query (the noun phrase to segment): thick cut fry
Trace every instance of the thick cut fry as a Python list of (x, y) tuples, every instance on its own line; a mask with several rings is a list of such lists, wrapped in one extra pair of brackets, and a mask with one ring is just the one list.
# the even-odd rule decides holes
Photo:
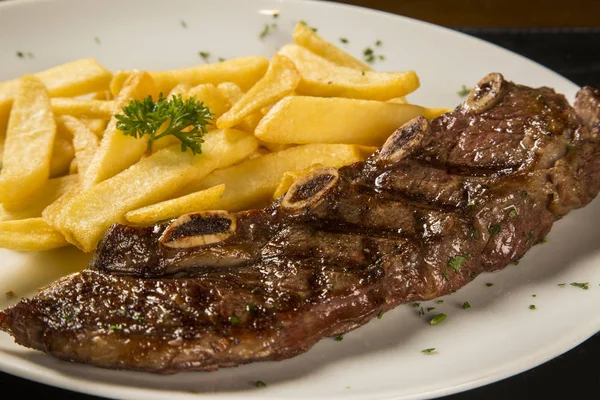
[(75, 154), (75, 158), (77, 162), (77, 169), (82, 178), (91, 163), (99, 147), (99, 139), (88, 127), (76, 118), (69, 116), (64, 116), (63, 119), (65, 127), (70, 131), (73, 136), (73, 145)]
[(285, 56), (275, 55), (272, 60), (266, 73), (252, 88), (223, 115), (217, 121), (217, 127), (222, 129), (232, 127), (240, 123), (246, 117), (253, 113), (261, 111), (260, 109), (273, 103), (293, 92), (300, 82), (300, 76), (293, 62)]
[(300, 177), (305, 175), (314, 170), (324, 167), (322, 164), (314, 164), (309, 167), (301, 170), (289, 171), (285, 172), (278, 185), (273, 195), (273, 199), (276, 199), (285, 194), (294, 182)]
[[(2, 164), (4, 150), (5, 136), (5, 132), (0, 129), (0, 167)], [(0, 170), (1, 172), (1, 167)]]
[(332, 144), (312, 144), (292, 148), (275, 153), (271, 153), (257, 158), (249, 159), (239, 164), (223, 169), (214, 172), (205, 178), (189, 186), (190, 191), (200, 190), (221, 184), (225, 184), (226, 188), (222, 196), (213, 205), (213, 209), (222, 209), (235, 211), (263, 206), (269, 202), (283, 175), (287, 171), (304, 169), (315, 163), (320, 163), (327, 166), (339, 167), (362, 160), (363, 154), (359, 146)]
[(239, 86), (232, 82), (223, 82), (216, 86), (221, 93), (232, 105), (236, 103), (244, 94), (242, 90)]
[[(81, 59), (51, 68), (47, 70), (34, 74), (46, 87), (50, 96), (55, 97), (73, 97), (104, 90), (108, 88), (112, 75), (110, 71), (105, 68), (93, 59)], [(19, 80), (0, 82), (0, 127), (6, 124), (10, 111), (11, 106), (18, 89), (18, 84)]]
[(47, 207), (42, 216), (63, 234), (67, 240), (87, 252), (92, 251), (108, 227), (115, 222), (124, 222), (124, 214), (129, 211), (168, 199), (178, 191), (185, 187), (194, 179), (202, 178), (218, 168), (222, 168), (237, 162), (251, 154), (258, 146), (255, 138), (243, 132), (234, 130), (214, 131), (205, 136), (202, 155), (194, 155), (190, 152), (181, 152), (181, 145), (175, 145), (161, 150), (133, 165), (126, 170), (74, 196), (61, 207)]
[(419, 87), (419, 79), (415, 72), (411, 71), (405, 72), (388, 72), (360, 71), (350, 68), (339, 66), (324, 58), (298, 45), (291, 44), (283, 47), (279, 52), (293, 60), (300, 73), (302, 78), (297, 90), (300, 94), (312, 96), (331, 97), (343, 97), (360, 99), (379, 100), (383, 101), (409, 94)]
[(372, 71), (371, 67), (340, 49), (320, 36), (310, 28), (304, 24), (298, 23), (295, 28), (293, 34), (293, 39), (295, 43), (332, 62), (340, 66), (346, 67), (362, 71)]
[(56, 126), (50, 106), (50, 100), (46, 89), (39, 79), (32, 76), (24, 76), (20, 81), (11, 112), (6, 137), (3, 159), (3, 166), (0, 172), (0, 202), (7, 204), (17, 204), (36, 192), (48, 181), (50, 172), (50, 163), (56, 132)]
[[(100, 146), (88, 168), (83, 175), (82, 185), (84, 189), (92, 186), (119, 173), (138, 161), (147, 149), (148, 136), (137, 138), (125, 135), (117, 129), (117, 120), (113, 115), (102, 138)], [(147, 72), (137, 72), (129, 77), (115, 101), (114, 114), (118, 114), (132, 100), (141, 100), (150, 95), (156, 99), (157, 93), (152, 77)]]
[(14, 221), (4, 221), (0, 222), (0, 248), (5, 248), (18, 251), (43, 251), (50, 250), (66, 246), (69, 244), (60, 233), (50, 226), (41, 218), (30, 218)]
[(402, 97), (399, 97), (388, 100), (388, 102), (399, 104), (409, 104), (405, 96), (400, 96)]
[[(150, 72), (156, 83), (158, 91), (167, 94), (178, 84), (184, 83), (193, 86), (205, 83), (210, 83), (216, 85), (222, 82), (233, 82), (239, 86), (244, 90), (246, 90), (256, 83), (264, 74), (268, 66), (268, 59), (260, 56), (250, 57), (238, 58), (222, 62), (175, 70)], [(116, 96), (120, 91), (126, 79), (136, 71), (118, 71), (114, 76), (110, 85), (111, 93)]]
[(51, 179), (46, 183), (40, 191), (43, 195), (33, 196), (21, 204), (17, 210), (7, 210), (4, 206), (0, 205), (0, 221), (9, 220), (16, 220), (30, 218), (40, 217), (45, 208), (54, 202), (77, 184), (79, 179), (77, 175), (68, 175), (62, 177)]
[(197, 101), (202, 101), (210, 110), (213, 114), (215, 120), (221, 116), (229, 110), (231, 106), (231, 104), (227, 98), (212, 84), (201, 84), (190, 89), (185, 97), (196, 97)]
[(104, 90), (96, 92), (92, 97), (92, 99), (97, 100), (104, 100), (106, 101), (113, 100), (113, 97), (109, 90), (107, 89), (108, 90)]
[(185, 97), (187, 93), (191, 88), (191, 86), (187, 84), (178, 84), (170, 91), (168, 97), (172, 97), (176, 96), (181, 95)]
[(140, 225), (150, 225), (160, 221), (166, 220), (190, 213), (210, 209), (222, 194), (225, 189), (225, 185), (217, 185), (217, 186), (177, 198), (165, 201), (125, 213), (125, 218), (128, 222)]
[(323, 98), (298, 96), (285, 98), (275, 105), (267, 115), (263, 117), (256, 129), (255, 134), (260, 140), (273, 143), (303, 144), (310, 143), (337, 143), (358, 144), (370, 146), (381, 146), (389, 136), (400, 126), (409, 120), (425, 113), (425, 109), (418, 106), (368, 100), (359, 100), (340, 98)]
[(94, 100), (86, 99), (62, 98), (52, 98), (51, 101), (52, 110), (55, 115), (69, 115), (80, 118), (96, 118), (108, 120), (111, 118), (115, 105), (113, 101)]
[(428, 119), (430, 120), (452, 111), (452, 109), (446, 108), (425, 108), (424, 111), (423, 116)]
[(108, 121), (101, 119), (89, 119), (81, 118), (80, 121), (86, 125), (98, 138), (101, 138), (103, 135), (108, 123)]
[(70, 170), (70, 166), (74, 158), (74, 149), (72, 141), (73, 139), (72, 135), (64, 125), (62, 117), (55, 118), (56, 128), (56, 135), (52, 151), (52, 155), (50, 165), (50, 178), (54, 178), (69, 174)]

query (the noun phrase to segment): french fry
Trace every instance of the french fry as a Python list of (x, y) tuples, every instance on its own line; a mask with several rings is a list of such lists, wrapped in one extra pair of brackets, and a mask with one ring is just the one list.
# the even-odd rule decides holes
[(73, 139), (72, 134), (68, 131), (64, 125), (62, 118), (55, 118), (56, 128), (56, 136), (54, 142), (50, 164), (50, 178), (54, 178), (69, 174), (70, 170), (70, 166), (74, 158), (74, 149), (72, 141)]
[(388, 102), (392, 103), (401, 104), (409, 104), (405, 96), (400, 96), (402, 97), (399, 97), (388, 100)]
[(428, 119), (430, 120), (452, 111), (452, 109), (446, 108), (425, 108), (424, 111), (423, 116)]
[(106, 89), (108, 90), (104, 90), (96, 92), (92, 97), (92, 99), (97, 100), (103, 100), (108, 101), (113, 100), (113, 97), (110, 91), (111, 90)]
[(218, 168), (222, 168), (240, 161), (256, 150), (258, 145), (255, 138), (243, 132), (235, 130), (213, 131), (204, 137), (203, 152), (199, 155), (194, 155), (190, 152), (181, 152), (181, 145), (175, 145), (161, 150), (138, 162), (122, 172), (83, 191), (75, 194), (58, 206), (50, 205), (42, 214), (45, 220), (61, 232), (67, 240), (87, 252), (92, 251), (108, 227), (115, 222), (124, 222), (124, 215), (129, 211), (165, 200), (187, 185), (194, 179), (200, 179)]
[(371, 71), (372, 68), (324, 39), (316, 33), (310, 28), (304, 24), (297, 23), (293, 32), (293, 39), (295, 43), (332, 62), (340, 66), (346, 67), (362, 71)]
[(189, 84), (178, 84), (171, 90), (168, 96), (168, 97), (172, 97), (180, 95), (185, 96), (186, 96), (191, 87)]
[(84, 124), (100, 139), (103, 135), (108, 123), (108, 121), (101, 119), (91, 119), (81, 118), (80, 121)]
[(68, 175), (62, 177), (51, 179), (46, 183), (40, 191), (44, 195), (32, 196), (21, 204), (17, 210), (7, 210), (4, 206), (0, 205), (0, 221), (11, 220), (18, 220), (22, 219), (40, 217), (43, 210), (48, 206), (54, 202), (72, 188), (78, 183), (79, 179), (77, 175)]
[(149, 225), (190, 213), (209, 209), (222, 194), (225, 189), (225, 185), (218, 185), (214, 187), (177, 198), (150, 205), (136, 210), (130, 211), (125, 214), (125, 218), (128, 222), (140, 225)]
[(258, 112), (255, 112), (251, 114), (243, 118), (243, 120), (235, 127), (248, 133), (253, 133), (258, 125), (260, 121), (263, 117), (262, 113)]
[[(150, 75), (154, 78), (158, 91), (167, 94), (178, 84), (184, 83), (193, 86), (206, 83), (210, 83), (216, 85), (223, 82), (233, 82), (242, 88), (242, 90), (247, 90), (263, 76), (268, 66), (268, 59), (260, 56), (254, 57), (245, 57), (212, 64), (207, 64), (189, 68), (167, 71), (158, 71), (150, 72)], [(118, 71), (114, 76), (110, 86), (111, 93), (115, 96), (119, 93), (126, 79), (136, 71)]]
[(222, 184), (226, 186), (224, 194), (211, 206), (215, 209), (223, 209), (236, 211), (264, 205), (270, 200), (283, 175), (287, 171), (304, 169), (315, 163), (320, 163), (327, 166), (339, 167), (350, 164), (363, 159), (363, 150), (358, 146), (334, 144), (311, 144), (291, 148), (244, 161), (236, 165), (216, 171), (188, 187), (187, 190), (193, 191), (200, 190)]
[(300, 82), (300, 76), (293, 62), (287, 57), (275, 54), (264, 76), (246, 93), (224, 114), (217, 121), (217, 127), (221, 129), (232, 127), (242, 122), (244, 118), (277, 101), (287, 95), (293, 92)]
[(409, 120), (425, 113), (425, 108), (414, 105), (398, 104), (369, 100), (360, 100), (341, 98), (323, 98), (298, 96), (285, 98), (275, 105), (267, 115), (263, 117), (255, 131), (256, 137), (265, 142), (295, 144), (318, 143), (336, 143), (357, 144), (371, 146), (381, 146), (389, 136), (400, 126)]
[(259, 140), (259, 144), (263, 147), (271, 152), (276, 152), (288, 149), (289, 148), (294, 146), (295, 145), (289, 144), (285, 144), (275, 143), (265, 142), (261, 140)]
[(56, 126), (50, 106), (50, 100), (46, 89), (40, 80), (27, 74), (20, 80), (11, 112), (3, 152), (3, 166), (0, 172), (0, 201), (4, 204), (18, 204), (39, 190), (48, 180), (50, 172), (50, 163), (56, 132)]
[(307, 168), (301, 170), (289, 171), (285, 172), (278, 185), (273, 195), (273, 199), (276, 199), (285, 194), (294, 182), (300, 177), (305, 175), (314, 170), (324, 167), (322, 164), (316, 164), (311, 165)]
[[(137, 138), (125, 135), (117, 129), (117, 120), (113, 115), (102, 138), (100, 146), (88, 168), (83, 175), (82, 185), (84, 189), (92, 186), (119, 173), (138, 161), (147, 149), (148, 137)], [(132, 100), (141, 100), (150, 95), (155, 99), (158, 95), (152, 78), (147, 72), (136, 72), (129, 77), (116, 99), (113, 114), (118, 114)]]
[(244, 94), (242, 90), (239, 86), (232, 82), (223, 82), (216, 86), (220, 92), (232, 105), (236, 103)]
[[(5, 136), (5, 132), (0, 129), (0, 168), (2, 164), (4, 150)], [(0, 169), (0, 174), (1, 172), (1, 167)]]
[(195, 96), (198, 101), (202, 101), (210, 110), (215, 115), (214, 119), (216, 120), (230, 109), (231, 104), (227, 98), (212, 84), (201, 84), (190, 89), (185, 97), (191, 97)]
[(62, 98), (52, 98), (51, 100), (52, 112), (56, 115), (70, 115), (79, 118), (102, 119), (108, 120), (111, 118), (115, 105), (113, 101), (94, 100), (86, 99)]
[(343, 97), (360, 99), (379, 100), (383, 101), (409, 94), (419, 87), (419, 78), (413, 71), (403, 72), (389, 72), (361, 71), (350, 68), (339, 66), (328, 60), (298, 45), (291, 44), (283, 47), (279, 50), (279, 54), (283, 54), (292, 60), (298, 69), (302, 78), (297, 90), (300, 94), (312, 96), (329, 97)]
[[(88, 127), (76, 118), (69, 116), (64, 116), (63, 121), (66, 128), (70, 131), (73, 136), (73, 144), (77, 169), (81, 178), (91, 163), (99, 147), (99, 138)], [(80, 181), (84, 181), (82, 177)]]
[(0, 247), (18, 251), (46, 251), (70, 245), (61, 234), (49, 225), (41, 218), (30, 218), (13, 221), (4, 221), (0, 222)]
[[(107, 89), (112, 77), (112, 73), (93, 59), (81, 59), (51, 68), (36, 74), (35, 75), (46, 87), (50, 96), (55, 97), (71, 97), (78, 96)], [(9, 115), (13, 100), (17, 92), (19, 84), (19, 80), (17, 79), (0, 83), (0, 127), (6, 124)]]

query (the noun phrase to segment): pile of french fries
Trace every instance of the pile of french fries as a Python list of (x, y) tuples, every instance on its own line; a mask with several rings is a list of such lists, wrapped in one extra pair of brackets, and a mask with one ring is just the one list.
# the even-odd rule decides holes
[[(316, 168), (324, 166), (340, 167), (365, 159), (400, 125), (420, 114), (432, 118), (446, 111), (408, 104), (404, 96), (419, 88), (418, 76), (413, 72), (377, 72), (319, 36), (308, 27), (298, 23), (293, 34), (294, 42), (283, 47), (269, 60), (263, 57), (248, 57), (172, 71), (151, 72), (132, 70), (113, 73), (92, 59), (79, 60), (0, 84), (0, 247), (23, 251), (45, 251), (73, 244), (85, 252), (93, 251), (108, 227), (115, 223), (149, 225), (188, 213), (211, 209), (236, 211), (262, 206), (285, 193), (294, 180)], [(118, 130), (116, 117), (129, 102), (152, 96), (155, 100), (160, 93), (195, 97), (209, 107), (214, 117), (199, 154), (182, 151), (177, 139), (171, 136), (156, 140), (148, 151), (148, 137), (126, 136)]]

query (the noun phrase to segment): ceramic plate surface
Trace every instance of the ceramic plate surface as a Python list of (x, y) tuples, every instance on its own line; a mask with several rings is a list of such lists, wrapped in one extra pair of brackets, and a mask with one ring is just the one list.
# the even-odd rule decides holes
[[(482, 275), (462, 290), (445, 297), (442, 305), (429, 302), (420, 305), (449, 315), (444, 323), (433, 327), (409, 305), (401, 307), (345, 336), (341, 343), (326, 338), (305, 354), (287, 361), (260, 363), (208, 373), (183, 373), (171, 376), (107, 370), (59, 361), (49, 356), (17, 346), (7, 334), (0, 334), (0, 370), (52, 385), (108, 397), (131, 399), (198, 399), (282, 398), (299, 399), (414, 399), (441, 396), (489, 383), (534, 367), (574, 347), (600, 329), (600, 267), (600, 223), (600, 200), (556, 223), (546, 244), (535, 246), (517, 266), (511, 265), (501, 272)], [(502, 72), (506, 78), (527, 85), (552, 87), (572, 100), (578, 87), (561, 76), (524, 58), (480, 40), (422, 22), (378, 12), (324, 2), (220, 0), (62, 0), (58, 1), (0, 2), (0, 80), (13, 78), (79, 58), (94, 57), (110, 69), (174, 69), (203, 63), (197, 52), (209, 51), (213, 60), (260, 54), (268, 56), (291, 39), (293, 24), (301, 19), (318, 28), (320, 34), (338, 44), (341, 36), (349, 39), (348, 50), (359, 57), (364, 49), (379, 40), (384, 44), (375, 50), (387, 58), (374, 64), (378, 70), (416, 70), (423, 86), (408, 99), (419, 105), (455, 107), (462, 99), (456, 94), (463, 84), (471, 86), (490, 71)], [(85, 265), (86, 259), (70, 248), (44, 254), (28, 254), (0, 251), (0, 294), (13, 289), (20, 297), (35, 294), (35, 289)], [(262, 40), (258, 37), (265, 24), (277, 23), (279, 28)], [(589, 291), (569, 286), (569, 282), (591, 282)], [(266, 388), (255, 388), (252, 383), (260, 379), (268, 384)], [(436, 354), (422, 355), (421, 349), (436, 347)], [(33, 57), (17, 58), (16, 52), (32, 53)], [(268, 14), (274, 9), (281, 13), (276, 21)], [(2, 294), (0, 302), (2, 309), (10, 303)], [(473, 307), (465, 311), (460, 306), (466, 300)]]

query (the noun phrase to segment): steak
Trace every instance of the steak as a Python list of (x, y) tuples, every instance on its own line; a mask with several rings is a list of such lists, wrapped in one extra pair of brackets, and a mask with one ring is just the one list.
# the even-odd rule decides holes
[(397, 130), (368, 160), (340, 169), (322, 168), (298, 179), (285, 195), (263, 209), (234, 213), (211, 211), (187, 215), (157, 226), (141, 227), (114, 225), (108, 230), (88, 268), (51, 284), (32, 299), (25, 299), (0, 314), (0, 328), (14, 336), (17, 343), (64, 359), (103, 367), (169, 373), (185, 370), (210, 370), (264, 360), (280, 360), (303, 353), (324, 337), (342, 334), (403, 303), (432, 299), (453, 292), (473, 280), (480, 272), (497, 270), (515, 261), (547, 235), (553, 223), (573, 209), (584, 206), (596, 196), (600, 186), (600, 91), (586, 87), (579, 92), (573, 109), (563, 96), (548, 88), (534, 89), (506, 81), (494, 72), (479, 82), (463, 105), (429, 122), (420, 116)]

